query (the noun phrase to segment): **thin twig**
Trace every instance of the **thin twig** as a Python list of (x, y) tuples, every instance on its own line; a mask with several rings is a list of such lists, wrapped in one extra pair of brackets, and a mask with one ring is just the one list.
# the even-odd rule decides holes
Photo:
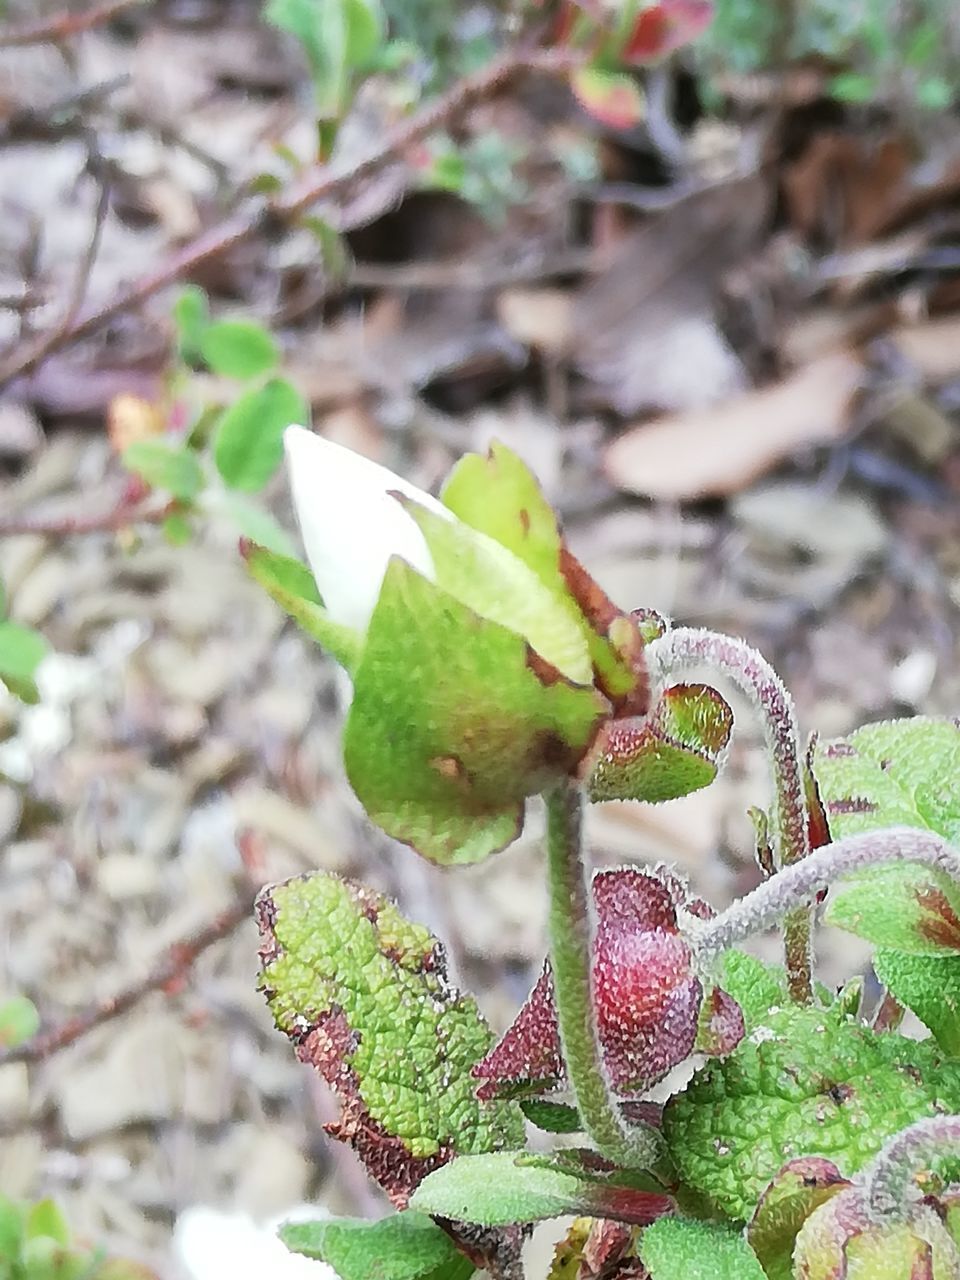
[(0, 29), (0, 49), (4, 49), (51, 43), (59, 43), (109, 22), (126, 11), (147, 2), (147, 0), (107, 0), (82, 13), (59, 13), (37, 22)]
[[(353, 185), (372, 177), (442, 127), (446, 127), (478, 103), (497, 94), (519, 75), (537, 72), (557, 75), (567, 73), (576, 62), (567, 50), (523, 50), (506, 55), (480, 71), (465, 78), (389, 133), (383, 142), (350, 168), (339, 173), (326, 164), (313, 169), (287, 193), (272, 199), (251, 199), (243, 209), (204, 233), (134, 283), (121, 289), (105, 302), (79, 315), (65, 331), (57, 333), (41, 358), (99, 330), (111, 320), (135, 308), (169, 286), (193, 274), (206, 264), (251, 241), (258, 233), (287, 228), (296, 223), (316, 202), (344, 196)], [(15, 355), (0, 371), (0, 390), (35, 367), (38, 361), (31, 352)]]
[(150, 993), (170, 987), (184, 977), (200, 956), (213, 945), (227, 936), (245, 920), (251, 917), (254, 895), (252, 889), (203, 928), (170, 946), (155, 968), (144, 978), (126, 987), (113, 996), (94, 1003), (62, 1023), (40, 1032), (29, 1040), (0, 1052), (0, 1067), (15, 1062), (37, 1063), (71, 1045), (97, 1027), (127, 1012)]
[(108, 512), (82, 516), (38, 517), (27, 515), (0, 518), (0, 537), (30, 534), (52, 537), (71, 537), (76, 535), (106, 532), (115, 532), (136, 524), (154, 524), (161, 523), (177, 510), (174, 502), (166, 502), (159, 506), (152, 502), (140, 504), (123, 503)]

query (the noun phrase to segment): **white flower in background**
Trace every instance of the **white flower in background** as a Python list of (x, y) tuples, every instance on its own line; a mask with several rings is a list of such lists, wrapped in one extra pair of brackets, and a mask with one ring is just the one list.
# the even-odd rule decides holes
[(453, 519), (449, 510), (425, 492), (375, 462), (298, 426), (289, 426), (284, 437), (291, 491), (308, 561), (329, 617), (336, 622), (365, 632), (375, 607), (389, 559), (396, 554), (427, 578), (434, 578), (432, 560), (423, 535), (415, 522), (391, 494), (399, 492), (446, 519)]
[(300, 1206), (259, 1225), (245, 1213), (232, 1213), (195, 1205), (179, 1215), (173, 1234), (174, 1249), (183, 1273), (191, 1280), (339, 1280), (335, 1271), (326, 1264), (290, 1252), (277, 1236), (277, 1229), (283, 1222), (315, 1220), (329, 1216), (325, 1209), (315, 1206)]

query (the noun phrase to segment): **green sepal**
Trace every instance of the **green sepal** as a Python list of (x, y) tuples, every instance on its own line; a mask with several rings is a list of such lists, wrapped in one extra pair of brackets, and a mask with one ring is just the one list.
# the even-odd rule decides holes
[(476, 862), (512, 842), (521, 826), (524, 798), (539, 793), (577, 765), (607, 705), (592, 687), (574, 685), (561, 677), (542, 679), (524, 636), (479, 616), (466, 605), (395, 557), (389, 564), (367, 634), (344, 737), (344, 756), (349, 780), (371, 819), (394, 837), (413, 846), (429, 860), (443, 864)]
[(562, 1162), (530, 1156), (523, 1152), (501, 1152), (461, 1158), (441, 1167), (422, 1182), (411, 1199), (411, 1206), (423, 1212), (489, 1227), (535, 1222), (572, 1214), (611, 1217), (624, 1222), (645, 1223), (673, 1208), (672, 1199), (644, 1172), (617, 1169), (604, 1173), (590, 1172), (578, 1167), (572, 1152), (564, 1153), (570, 1158)]
[(406, 921), (392, 902), (369, 890), (327, 874), (317, 873), (265, 889), (258, 900), (257, 913), (263, 939), (261, 980), (278, 1027), (292, 1039), (302, 1060), (312, 1063), (337, 1093), (345, 1115), (337, 1134), (352, 1145), (399, 1208), (424, 1174), (455, 1154), (485, 1152), (523, 1141), (523, 1119), (514, 1103), (478, 1101), (471, 1069), (488, 1051), (492, 1037), (472, 998), (458, 992), (447, 980), (444, 950), (426, 928)]
[(881, 947), (874, 954), (873, 963), (877, 978), (901, 1004), (912, 1010), (930, 1031), (943, 1051), (953, 1057), (960, 1057), (960, 955), (920, 956)]
[(832, 1162), (821, 1157), (811, 1157), (792, 1160), (778, 1172), (764, 1191), (747, 1229), (747, 1239), (761, 1263), (768, 1280), (794, 1280), (793, 1257), (796, 1236), (806, 1220), (818, 1207), (850, 1185)]
[(725, 1225), (680, 1218), (662, 1218), (643, 1232), (639, 1247), (640, 1258), (650, 1274), (650, 1280), (764, 1280), (764, 1272), (756, 1256), (741, 1232)]
[(651, 716), (610, 721), (599, 735), (586, 785), (591, 802), (610, 800), (635, 800), (656, 803), (678, 798), (711, 784), (717, 776), (732, 729), (732, 710), (720, 694), (711, 686), (684, 683), (665, 690)]
[(407, 1210), (374, 1222), (362, 1219), (346, 1218), (283, 1224), (278, 1236), (292, 1252), (329, 1264), (342, 1280), (466, 1280), (476, 1269), (456, 1248), (449, 1236), (428, 1216)]
[(335, 658), (352, 675), (359, 665), (363, 649), (363, 636), (354, 629), (332, 621), (324, 608), (313, 578), (307, 566), (297, 560), (244, 540), (241, 544), (241, 550), (249, 573), (300, 627)]

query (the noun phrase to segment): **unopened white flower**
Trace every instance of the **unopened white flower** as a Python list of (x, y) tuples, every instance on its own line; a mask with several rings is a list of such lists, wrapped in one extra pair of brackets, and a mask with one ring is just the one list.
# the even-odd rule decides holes
[(303, 1206), (260, 1225), (245, 1213), (232, 1213), (201, 1206), (192, 1206), (179, 1215), (174, 1232), (174, 1250), (189, 1280), (328, 1280), (338, 1280), (336, 1273), (327, 1265), (290, 1252), (278, 1237), (277, 1229), (283, 1221), (302, 1221), (328, 1217), (327, 1211), (321, 1208)]
[(390, 557), (397, 555), (426, 577), (434, 579), (433, 564), (424, 536), (410, 515), (391, 493), (399, 492), (441, 516), (451, 518), (450, 511), (430, 495), (381, 465), (298, 426), (289, 426), (284, 439), (292, 495), (309, 565), (329, 616), (333, 621), (365, 632), (375, 606)]

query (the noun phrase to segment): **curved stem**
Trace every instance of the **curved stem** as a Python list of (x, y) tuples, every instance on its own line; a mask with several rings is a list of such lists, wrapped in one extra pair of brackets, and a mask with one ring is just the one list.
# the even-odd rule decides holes
[(960, 1115), (947, 1115), (921, 1120), (896, 1134), (881, 1150), (864, 1176), (865, 1197), (870, 1215), (877, 1219), (907, 1220), (923, 1194), (916, 1182), (916, 1177), (937, 1162), (938, 1157), (959, 1157), (960, 1153)]
[[(724, 675), (747, 695), (759, 714), (773, 777), (772, 829), (777, 865), (785, 868), (805, 858), (809, 852), (807, 813), (796, 714), (790, 695), (772, 666), (757, 651), (740, 639), (695, 628), (676, 628), (653, 643), (647, 653), (660, 669), (660, 674), (674, 676), (684, 668), (704, 667)], [(784, 919), (785, 962), (791, 995), (798, 1003), (808, 1003), (812, 998), (811, 913), (803, 907)]]
[(753, 934), (777, 924), (832, 884), (857, 871), (890, 863), (915, 863), (941, 870), (960, 885), (960, 854), (947, 842), (932, 832), (905, 827), (858, 834), (819, 848), (802, 861), (785, 868), (714, 918), (704, 921), (691, 918), (685, 923), (701, 963), (708, 966), (730, 948)]
[(592, 989), (592, 900), (582, 849), (582, 792), (575, 784), (565, 783), (544, 795), (547, 809), (547, 846), (550, 896), (549, 937), (555, 1003), (566, 1070), (584, 1128), (602, 1154), (620, 1165), (648, 1167), (657, 1156), (659, 1142), (653, 1129), (626, 1125), (603, 1066)]

